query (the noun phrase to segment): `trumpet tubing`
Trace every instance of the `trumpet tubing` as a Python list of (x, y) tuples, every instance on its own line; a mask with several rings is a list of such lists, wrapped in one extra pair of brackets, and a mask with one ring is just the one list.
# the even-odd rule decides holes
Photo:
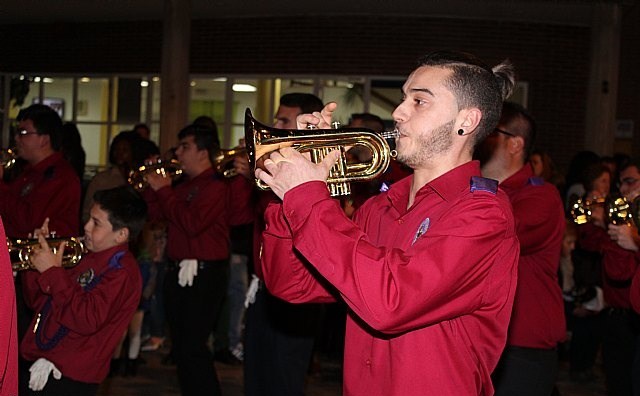
[(218, 154), (213, 158), (213, 165), (217, 172), (227, 178), (235, 177), (237, 173), (233, 167), (233, 160), (238, 157), (246, 155), (246, 148), (235, 148), (233, 149), (223, 149), (219, 150)]
[[(9, 252), (13, 271), (18, 271), (30, 269), (34, 269), (33, 265), (31, 261), (31, 256), (34, 250), (40, 248), (40, 244), (38, 239), (32, 238), (21, 239), (7, 238), (6, 242)], [(85, 251), (84, 244), (80, 238), (72, 237), (68, 238), (47, 238), (47, 242), (55, 254), (63, 241), (66, 242), (65, 250), (63, 255), (62, 266), (66, 268), (74, 266), (80, 261)]]
[(633, 202), (629, 202), (625, 197), (613, 196), (612, 197), (592, 199), (592, 200), (577, 198), (573, 200), (569, 209), (569, 215), (576, 224), (584, 224), (591, 221), (593, 212), (596, 206), (601, 206), (604, 211), (604, 219), (607, 224), (621, 225), (622, 224), (634, 224), (640, 227), (640, 197), (635, 199)]
[[(328, 188), (332, 196), (341, 196), (350, 194), (350, 183), (372, 180), (385, 171), (389, 164), (391, 158), (396, 156), (384, 138), (397, 137), (397, 132), (387, 132), (379, 134), (367, 129), (352, 128), (297, 130), (278, 129), (261, 124), (253, 118), (248, 108), (245, 114), (245, 136), (246, 150), (252, 170), (259, 166), (260, 159), (281, 148), (290, 147), (302, 153), (309, 153), (312, 161), (317, 164), (330, 152), (337, 149), (342, 153), (336, 165), (331, 169), (327, 182)], [(363, 146), (373, 154), (368, 162), (360, 163), (348, 163), (346, 156), (347, 149), (356, 146)], [(269, 189), (261, 180), (256, 179), (256, 184), (263, 189)]]
[(144, 190), (148, 186), (147, 175), (151, 173), (156, 173), (165, 177), (174, 178), (182, 174), (179, 161), (172, 159), (168, 161), (160, 160), (160, 159), (152, 163), (143, 165), (136, 170), (131, 171), (128, 178), (128, 183), (134, 187), (138, 191)]

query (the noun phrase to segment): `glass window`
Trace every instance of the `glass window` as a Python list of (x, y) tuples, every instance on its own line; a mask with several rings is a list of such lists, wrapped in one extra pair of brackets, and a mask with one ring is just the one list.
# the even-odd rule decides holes
[(107, 122), (109, 118), (109, 78), (82, 77), (79, 81), (78, 87), (77, 118), (78, 122), (88, 121)]
[(59, 113), (63, 121), (73, 121), (73, 78), (49, 77), (43, 77), (43, 103), (51, 107)]
[(106, 124), (100, 124), (78, 123), (77, 126), (80, 132), (83, 147), (86, 154), (86, 165), (105, 165), (108, 161), (108, 150), (107, 143), (108, 129)]

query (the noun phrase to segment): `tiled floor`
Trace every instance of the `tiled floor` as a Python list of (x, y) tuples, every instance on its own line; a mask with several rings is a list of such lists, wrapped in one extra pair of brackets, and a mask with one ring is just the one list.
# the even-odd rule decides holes
[[(99, 396), (176, 396), (180, 395), (175, 374), (175, 367), (160, 364), (165, 351), (143, 353), (146, 364), (140, 366), (138, 376), (131, 378), (118, 377), (107, 379), (101, 386)], [(341, 376), (339, 364), (335, 362), (322, 361), (321, 365), (322, 369), (320, 373), (308, 376), (306, 396), (341, 396)], [(602, 380), (590, 383), (576, 383), (569, 380), (566, 365), (562, 364), (557, 384), (558, 390), (561, 396), (606, 396)], [(224, 396), (243, 396), (242, 375), (242, 366), (235, 366), (216, 363), (216, 367), (221, 381)]]

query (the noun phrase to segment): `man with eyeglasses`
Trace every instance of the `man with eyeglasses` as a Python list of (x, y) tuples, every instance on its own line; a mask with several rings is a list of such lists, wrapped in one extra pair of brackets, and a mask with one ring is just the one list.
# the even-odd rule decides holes
[[(640, 395), (640, 366), (638, 350), (638, 338), (640, 334), (640, 316), (632, 309), (635, 305), (640, 311), (640, 275), (638, 271), (638, 249), (640, 242), (636, 224), (605, 224), (604, 218), (580, 226), (580, 239), (584, 247), (602, 254), (603, 279), (602, 286), (604, 297), (607, 307), (603, 311), (602, 351), (603, 359), (603, 368), (608, 395)], [(619, 187), (620, 192), (629, 202), (633, 202), (640, 194), (640, 162), (632, 162), (620, 168)]]
[(494, 130), (477, 149), (475, 155), (482, 161), (482, 176), (498, 180), (511, 202), (516, 223), (516, 231), (520, 244), (520, 254), (518, 266), (518, 284), (508, 334), (507, 345), (493, 376), (497, 395), (533, 395), (548, 396), (552, 392), (558, 367), (557, 344), (564, 340), (566, 332), (563, 301), (557, 273), (560, 261), (561, 247), (565, 225), (562, 200), (556, 188), (533, 174), (533, 170), (528, 161), (535, 139), (535, 121), (523, 107), (514, 103), (506, 102), (503, 106), (500, 122)]
[[(69, 163), (64, 158), (60, 151), (61, 145), (62, 122), (58, 114), (50, 107), (40, 104), (35, 104), (20, 111), (17, 118), (18, 127), (14, 136), (18, 156), (26, 162), (26, 166), (16, 178), (9, 182), (0, 181), (0, 214), (3, 219), (8, 237), (24, 238), (42, 225), (45, 219), (49, 217), (49, 229), (56, 232), (57, 236), (77, 236), (80, 231), (80, 210), (81, 188), (80, 180)], [(4, 170), (0, 167), (0, 180)]]
[[(50, 107), (40, 104), (34, 104), (20, 111), (17, 118), (18, 127), (14, 137), (18, 155), (26, 164), (19, 174), (10, 181), (3, 181), (4, 169), (0, 166), (0, 215), (4, 223), (7, 236), (11, 238), (25, 238), (36, 229), (41, 227), (48, 217), (50, 230), (55, 231), (57, 236), (67, 237), (80, 235), (80, 214), (81, 186), (80, 181), (72, 166), (66, 161), (60, 151), (61, 145), (62, 122), (58, 114)], [(21, 338), (29, 324), (32, 314), (26, 306), (22, 297), (22, 290), (40, 287), (35, 279), (38, 275), (38, 271), (22, 271), (16, 283), (18, 327), (18, 337)], [(18, 370), (29, 370), (29, 366), (22, 362)]]

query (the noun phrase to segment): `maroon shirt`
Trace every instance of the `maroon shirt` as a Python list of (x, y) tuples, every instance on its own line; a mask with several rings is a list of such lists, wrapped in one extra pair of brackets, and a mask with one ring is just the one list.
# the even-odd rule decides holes
[[(36, 271), (28, 270), (22, 278), (25, 300), (28, 306), (41, 315), (38, 325), (38, 335), (34, 331), (38, 315), (36, 314), (22, 340), (20, 347), (22, 357), (28, 361), (34, 361), (42, 357), (54, 363), (65, 377), (78, 381), (90, 383), (100, 383), (108, 374), (110, 361), (116, 346), (122, 337), (139, 303), (142, 289), (142, 281), (138, 264), (125, 245), (119, 245), (101, 252), (86, 254), (76, 267), (68, 269), (53, 267), (40, 274)], [(36, 341), (36, 336), (42, 341), (41, 345), (47, 345), (46, 339), (54, 339), (62, 325), (68, 332), (50, 349), (41, 349)], [(93, 278), (94, 284), (87, 286)], [(46, 305), (50, 306), (47, 315)]]
[(36, 229), (41, 227), (45, 218), (50, 217), (49, 228), (59, 236), (78, 236), (81, 230), (80, 224), (81, 190), (80, 182), (77, 175), (71, 166), (63, 157), (62, 153), (56, 152), (34, 166), (27, 165), (19, 177), (9, 183), (0, 182), (0, 214), (4, 221), (7, 236), (14, 238), (23, 238)]
[[(351, 313), (347, 318), (344, 371), (344, 395), (493, 395), (490, 376), (504, 348), (515, 289), (519, 248), (511, 208), (506, 195), (495, 185), (491, 188), (481, 188), (488, 179), (471, 179), (480, 175), (478, 163), (474, 161), (456, 168), (427, 184), (418, 192), (411, 208), (407, 209), (412, 178), (403, 179), (391, 186), (390, 190), (369, 200), (357, 211), (353, 222), (345, 216), (336, 200), (330, 198), (324, 183), (310, 181), (286, 193), (284, 204), (272, 204), (267, 210), (262, 265), (267, 287), (275, 295), (292, 302), (328, 302), (338, 296), (347, 303)], [(298, 261), (303, 255), (309, 262)]]
[(148, 187), (145, 191), (144, 196), (149, 206), (149, 218), (156, 220), (165, 220), (167, 224), (167, 254), (170, 259), (178, 261), (184, 259), (211, 260), (221, 260), (229, 258), (229, 240), (228, 183), (217, 175), (213, 169), (209, 168), (194, 178), (187, 178), (172, 187), (164, 187), (155, 192)]
[[(3, 351), (0, 355), (0, 396), (16, 396), (18, 392), (18, 348), (17, 325), (16, 300), (13, 277), (9, 255), (6, 248), (0, 251), (0, 351)], [(1, 219), (0, 222), (0, 241), (4, 241), (6, 238)]]
[(637, 268), (636, 254), (632, 251), (621, 248), (616, 242), (611, 240), (606, 230), (591, 223), (587, 223), (579, 226), (580, 238), (580, 246), (585, 250), (598, 252), (602, 254), (603, 294), (606, 304), (611, 307), (618, 308), (631, 308), (630, 293), (631, 282)]
[(552, 185), (534, 176), (530, 164), (526, 164), (519, 171), (504, 181), (500, 185), (508, 195), (512, 205), (520, 248), (520, 256), (518, 266), (518, 284), (509, 331), (508, 345), (546, 349), (555, 348), (566, 336), (566, 327), (562, 294), (558, 279), (558, 272), (565, 224), (563, 206), (558, 190)]

